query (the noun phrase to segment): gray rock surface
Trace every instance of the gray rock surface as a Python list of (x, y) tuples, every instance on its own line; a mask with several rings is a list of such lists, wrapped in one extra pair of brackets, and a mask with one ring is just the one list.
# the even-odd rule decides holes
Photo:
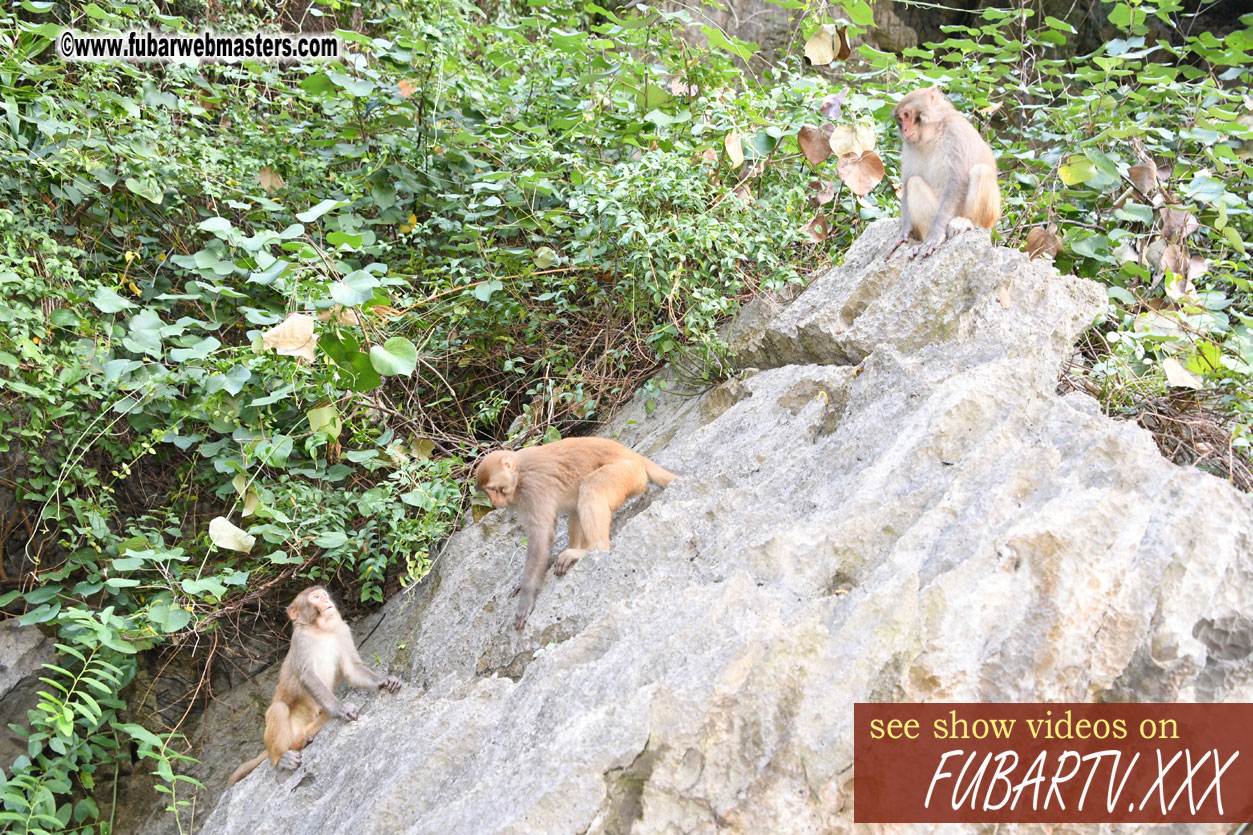
[[(320, 832), (420, 833), (827, 832), (852, 829), (852, 706), (858, 701), (1251, 700), (1253, 502), (1216, 477), (1167, 463), (1138, 427), (1106, 418), (1086, 395), (1056, 395), (1056, 376), (1076, 337), (1105, 307), (1102, 288), (988, 243), (986, 232), (969, 233), (921, 263), (876, 260), (896, 222), (871, 225), (839, 267), (819, 277), (788, 307), (736, 329), (734, 344), (747, 371), (698, 398), (663, 395), (652, 417), (638, 401), (618, 415), (606, 431), (681, 476), (627, 505), (616, 517), (612, 552), (590, 554), (564, 578), (550, 577), (524, 631), (509, 626), (524, 550), (513, 518), (496, 512), (454, 536), (426, 582), (389, 602), (362, 655), (406, 679), (399, 695), (365, 695), (359, 721), (328, 724), (294, 774), (263, 766), (224, 795), (220, 786), (235, 764), (258, 748), (269, 680), (210, 710), (202, 778), (210, 788), (194, 826), (215, 835)], [(175, 831), (166, 818), (132, 831)]]
[(28, 725), (27, 714), (38, 703), (38, 691), (49, 687), (38, 680), (43, 673), (43, 664), (56, 661), (56, 652), (52, 642), (35, 626), (21, 626), (16, 619), (0, 621), (0, 763), (9, 764), (18, 756), (27, 754), (27, 741), (10, 729), (9, 724)]

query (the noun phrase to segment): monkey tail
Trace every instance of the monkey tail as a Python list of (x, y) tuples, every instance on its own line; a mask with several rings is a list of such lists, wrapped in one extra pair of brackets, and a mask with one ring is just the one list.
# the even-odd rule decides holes
[(649, 479), (653, 482), (663, 487), (667, 486), (671, 482), (679, 476), (661, 467), (645, 457), (642, 456), (646, 472)]
[(975, 224), (989, 228), (994, 227), (1001, 215), (1001, 197), (996, 181), (996, 170), (985, 164), (977, 164), (971, 170), (971, 179), (969, 187), (968, 210)]
[(267, 756), (267, 752), (264, 751), (253, 759), (245, 762), (236, 769), (228, 779), (227, 784), (228, 788), (233, 785), (246, 776), (260, 764)]

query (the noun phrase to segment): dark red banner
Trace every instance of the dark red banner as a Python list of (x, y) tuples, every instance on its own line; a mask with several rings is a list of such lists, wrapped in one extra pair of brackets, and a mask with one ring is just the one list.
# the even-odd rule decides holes
[(855, 704), (854, 822), (1079, 823), (1243, 822), (1253, 820), (1253, 704), (1043, 704), (953, 703), (945, 704)]

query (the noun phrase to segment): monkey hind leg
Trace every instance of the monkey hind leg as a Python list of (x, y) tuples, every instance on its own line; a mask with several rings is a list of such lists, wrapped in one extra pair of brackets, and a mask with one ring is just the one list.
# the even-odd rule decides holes
[(966, 200), (966, 215), (975, 225), (992, 228), (1001, 217), (1001, 199), (996, 179), (996, 169), (986, 164), (977, 164), (971, 168)]
[(906, 184), (904, 197), (908, 201), (907, 209), (912, 226), (914, 235), (920, 240), (925, 240), (929, 234), (938, 206), (938, 196), (923, 177), (915, 176), (910, 178)]
[(591, 473), (584, 481), (579, 490), (579, 496), (576, 510), (582, 530), (582, 545), (585, 549), (596, 548), (609, 549), (612, 515), (628, 498), (642, 494), (647, 489), (648, 475), (640, 461), (623, 459), (603, 466)]
[(264, 738), (268, 755), (273, 765), (278, 766), (283, 755), (294, 747), (297, 740), (293, 727), (291, 712), (289, 706), (284, 702), (276, 700), (270, 706), (266, 713), (266, 726)]

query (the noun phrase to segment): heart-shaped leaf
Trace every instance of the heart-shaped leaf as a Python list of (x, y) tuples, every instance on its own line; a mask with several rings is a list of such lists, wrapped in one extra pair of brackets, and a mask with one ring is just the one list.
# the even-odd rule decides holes
[(372, 346), (369, 355), (371, 365), (381, 376), (410, 375), (416, 369), (418, 358), (417, 349), (411, 341), (403, 337), (392, 337), (381, 345)]

